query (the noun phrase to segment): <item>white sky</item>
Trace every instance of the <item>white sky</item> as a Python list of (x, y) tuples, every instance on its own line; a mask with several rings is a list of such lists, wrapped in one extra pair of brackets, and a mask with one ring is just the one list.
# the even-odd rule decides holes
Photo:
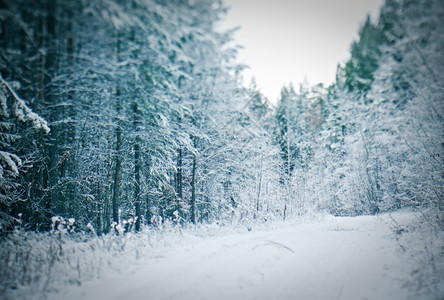
[(334, 81), (337, 64), (346, 60), (349, 56), (350, 45), (357, 35), (360, 26), (365, 20), (366, 16), (369, 12), (373, 18), (377, 17), (381, 0), (225, 0), (231, 8), (224, 25), (230, 28), (241, 26), (235, 37), (238, 43), (245, 47), (240, 53), (241, 62), (248, 64), (251, 68), (244, 73), (246, 85), (250, 82), (251, 75), (255, 77), (259, 88), (272, 102), (276, 102), (282, 86), (293, 82), (296, 86), (306, 78), (311, 86), (321, 82), (328, 85)]

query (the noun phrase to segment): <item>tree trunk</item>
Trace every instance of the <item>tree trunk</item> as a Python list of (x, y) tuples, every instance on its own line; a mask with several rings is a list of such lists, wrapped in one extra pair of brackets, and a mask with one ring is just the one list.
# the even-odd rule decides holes
[(183, 152), (182, 148), (179, 148), (178, 151), (177, 169), (176, 180), (176, 192), (178, 199), (182, 199), (183, 198), (183, 194), (182, 171), (182, 162)]
[[(118, 199), (120, 190), (121, 172), (121, 158), (122, 136), (122, 132), (121, 121), (117, 120), (115, 133), (116, 135), (115, 159), (114, 181), (113, 190), (112, 204), (113, 222), (119, 223), (118, 203)], [(116, 113), (118, 119), (121, 111), (120, 98), (121, 92), (118, 86), (116, 93)]]
[(103, 231), (104, 233), (108, 233), (110, 229), (111, 223), (110, 224), (111, 216), (110, 198), (111, 196), (111, 190), (112, 170), (111, 172), (112, 164), (112, 130), (111, 125), (108, 129), (108, 152), (107, 173), (105, 186), (104, 207), (103, 211), (104, 217), (103, 215), (104, 222), (103, 227), (104, 225)]
[(152, 222), (152, 217), (153, 217), (151, 212), (151, 208), (152, 202), (149, 194), (147, 194), (146, 197), (145, 202), (146, 200), (146, 215), (145, 213), (146, 222), (149, 224), (153, 223)]
[[(52, 77), (56, 72), (57, 50), (55, 46), (56, 36), (56, 0), (49, 0), (47, 4), (46, 29), (46, 37), (44, 34), (45, 23), (42, 22), (42, 33), (45, 48), (47, 49), (46, 54), (42, 58), (41, 81), (42, 87), (40, 95), (42, 102), (46, 102), (45, 106), (53, 107), (56, 106), (56, 100), (54, 96), (55, 87), (52, 86)], [(54, 207), (58, 198), (55, 192), (55, 189), (58, 182), (58, 177), (57, 167), (59, 142), (58, 135), (58, 129), (56, 125), (52, 125), (50, 133), (46, 141), (45, 145), (47, 149), (47, 180), (45, 186), (45, 188), (48, 192), (45, 205), (47, 222), (50, 222), (51, 218), (54, 213)], [(50, 108), (49, 119), (50, 124), (59, 121), (59, 110), (56, 108)]]
[(262, 184), (262, 179), (263, 175), (262, 170), (262, 159), (261, 159), (259, 179), (258, 185), (257, 196), (256, 210), (259, 211), (260, 209), (260, 200)]
[(192, 172), (191, 191), (192, 192), (191, 199), (191, 220), (193, 224), (196, 224), (196, 176), (197, 164), (197, 160), (196, 155), (193, 154)]

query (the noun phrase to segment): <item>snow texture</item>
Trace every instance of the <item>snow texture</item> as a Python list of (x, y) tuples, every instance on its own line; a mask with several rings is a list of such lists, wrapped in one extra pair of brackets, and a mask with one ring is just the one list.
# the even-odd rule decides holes
[[(14, 99), (14, 115), (22, 122), (31, 122), (31, 123), (35, 129), (41, 129), (48, 133), (49, 133), (50, 129), (46, 121), (38, 115), (31, 110), (26, 104), (24, 100), (19, 97), (11, 86), (0, 75), (0, 80), (5, 87), (9, 90)], [(0, 93), (0, 98), (3, 114), (7, 113), (6, 99), (6, 95)]]
[[(430, 228), (414, 226), (421, 214), (406, 211), (376, 216), (344, 217), (322, 216), (299, 223), (291, 222), (268, 225), (268, 229), (241, 231), (212, 226), (183, 229), (174, 227), (153, 231), (146, 230), (140, 234), (115, 237), (114, 243), (124, 249), (119, 253), (108, 252), (108, 267), (99, 250), (100, 246), (109, 243), (110, 235), (89, 245), (89, 253), (83, 251), (81, 258), (102, 269), (99, 276), (86, 280), (89, 274), (83, 274), (76, 285), (60, 284), (60, 278), (54, 278), (53, 287), (48, 289), (42, 298), (49, 299), (420, 299), (440, 299), (444, 294), (443, 272), (444, 268), (443, 256), (439, 254), (442, 246), (442, 233), (437, 241), (427, 238)], [(27, 294), (30, 290), (24, 289), (16, 293), (23, 299), (36, 299), (37, 293)], [(65, 253), (70, 252), (69, 245), (63, 244)], [(139, 258), (131, 260), (135, 252)], [(74, 255), (69, 261), (77, 261)]]

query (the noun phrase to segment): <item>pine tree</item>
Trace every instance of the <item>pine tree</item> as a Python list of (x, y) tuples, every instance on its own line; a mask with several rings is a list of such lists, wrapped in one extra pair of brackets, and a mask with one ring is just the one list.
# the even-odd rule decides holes
[(20, 98), (11, 84), (4, 80), (0, 74), (0, 99), (1, 109), (0, 114), (1, 118), (0, 123), (0, 143), (1, 147), (0, 154), (0, 231), (2, 232), (21, 222), (22, 210), (22, 202), (27, 200), (24, 196), (26, 187), (21, 184), (22, 180), (20, 179), (33, 162), (31, 157), (32, 153), (21, 145), (20, 140), (25, 138), (25, 133), (29, 136), (36, 137), (43, 133), (49, 133), (50, 130), (46, 121), (36, 114), (26, 105), (25, 101)]

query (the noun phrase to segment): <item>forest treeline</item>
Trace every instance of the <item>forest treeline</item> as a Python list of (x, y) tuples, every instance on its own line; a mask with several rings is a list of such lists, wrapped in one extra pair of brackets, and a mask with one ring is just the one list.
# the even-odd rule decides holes
[(74, 220), (78, 230), (93, 226), (98, 234), (116, 230), (140, 230), (141, 226), (169, 220), (176, 223), (219, 222), (241, 222), (253, 219), (266, 220), (319, 211), (340, 215), (372, 214), (410, 206), (443, 210), (444, 90), (444, 4), (439, 0), (388, 0), (383, 4), (377, 22), (367, 19), (361, 27), (358, 40), (352, 44), (350, 60), (338, 66), (336, 82), (329, 87), (300, 85), (284, 87), (276, 107), (272, 106), (255, 85), (243, 88), (241, 73), (244, 66), (236, 62), (238, 47), (233, 39), (234, 30), (221, 31), (218, 25), (228, 11), (223, 2), (215, 0), (95, 0), (91, 1), (43, 0), (0, 0), (0, 146), (0, 222), (3, 233), (15, 226), (40, 230), (48, 229), (56, 216)]

